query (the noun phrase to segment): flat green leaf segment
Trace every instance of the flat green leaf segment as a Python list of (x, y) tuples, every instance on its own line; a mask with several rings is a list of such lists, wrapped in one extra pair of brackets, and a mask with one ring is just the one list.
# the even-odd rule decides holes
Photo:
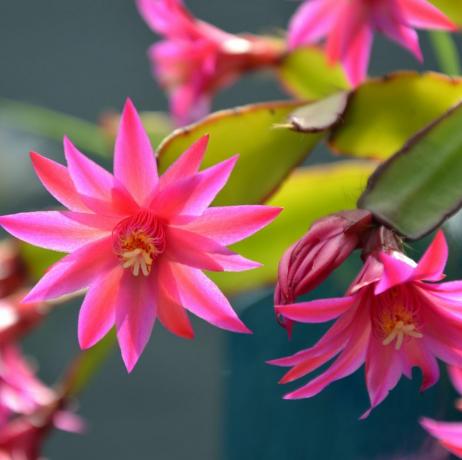
[(228, 183), (216, 199), (214, 205), (245, 204), (259, 203), (272, 194), (292, 170), (302, 162), (324, 135), (315, 133), (305, 134), (275, 127), (287, 121), (289, 115), (299, 103), (288, 102), (286, 103), (272, 103), (247, 106), (231, 110), (226, 110), (213, 114), (196, 124), (176, 131), (161, 144), (158, 151), (160, 168), (162, 172), (175, 160), (195, 141), (205, 134), (210, 134), (210, 140), (203, 166), (210, 166), (237, 154), (241, 155)]
[(458, 25), (462, 26), (462, 5), (460, 0), (429, 0), (449, 17)]
[(369, 181), (367, 189), (360, 199), (358, 205), (373, 212), (376, 217), (408, 238), (417, 239), (432, 231), (462, 206), (462, 102), (416, 136), (399, 152), (378, 168)]
[(453, 79), (440, 74), (432, 73), (419, 74), (412, 72), (399, 72), (381, 79), (375, 79), (368, 81), (351, 94), (350, 99), (341, 124), (337, 126), (332, 135), (329, 143), (332, 149), (338, 153), (364, 158), (386, 159), (403, 147), (407, 140), (434, 120), (442, 115), (451, 107), (462, 99), (462, 79)]
[(352, 160), (338, 162), (320, 166), (301, 168), (297, 169), (270, 200), (266, 204), (284, 207), (283, 212), (273, 223), (252, 237), (236, 245), (232, 248), (248, 257), (263, 263), (263, 267), (242, 273), (217, 273), (209, 274), (227, 293), (236, 293), (258, 288), (264, 285), (272, 283), (276, 278), (278, 262), (285, 250), (306, 232), (313, 221), (333, 212), (354, 208), (356, 200), (364, 189), (368, 178), (376, 166), (375, 162), (356, 161)]
[(314, 47), (307, 47), (305, 48), (299, 48), (292, 52), (288, 53), (279, 68), (279, 76), (284, 86), (298, 98), (307, 99), (316, 99), (324, 97), (349, 87), (346, 77), (340, 65), (328, 65), (325, 54), (320, 48)]

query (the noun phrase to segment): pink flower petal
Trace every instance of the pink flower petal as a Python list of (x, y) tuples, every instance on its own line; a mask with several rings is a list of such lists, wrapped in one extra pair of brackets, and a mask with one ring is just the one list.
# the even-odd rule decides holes
[(84, 155), (73, 145), (69, 139), (64, 137), (64, 150), (69, 172), (78, 192), (82, 195), (105, 201), (109, 201), (111, 196), (111, 190), (113, 186), (114, 180), (113, 176), (107, 171)]
[(383, 265), (383, 273), (381, 278), (374, 291), (376, 295), (380, 294), (391, 288), (409, 281), (412, 276), (415, 267), (404, 261), (394, 256), (384, 253), (380, 253), (380, 259)]
[(251, 331), (243, 324), (234, 311), (226, 298), (216, 285), (205, 275), (199, 270), (193, 268), (182, 266), (177, 264), (171, 266), (176, 282), (177, 293), (173, 293), (172, 297), (180, 299), (183, 306), (194, 314), (198, 316), (211, 324), (226, 330), (243, 333), (251, 333)]
[(384, 346), (377, 338), (372, 335), (369, 344), (366, 360), (366, 379), (371, 405), (370, 409), (361, 416), (361, 420), (367, 418), (372, 410), (382, 402), (387, 397), (389, 392), (397, 385), (402, 373), (402, 369), (399, 352), (397, 352), (393, 346)]
[(90, 286), (80, 309), (78, 324), (78, 335), (80, 347), (86, 349), (91, 347), (104, 337), (114, 324), (115, 320), (115, 304), (118, 292), (118, 286), (124, 270), (119, 266), (116, 266), (113, 270), (94, 280)]
[(132, 371), (144, 349), (150, 337), (156, 318), (155, 287), (151, 278), (141, 277), (134, 277), (130, 271), (125, 270), (121, 280), (115, 307), (116, 313), (116, 318), (117, 336), (123, 360), (128, 372)]
[(212, 253), (231, 254), (230, 250), (210, 239), (194, 233), (173, 227), (169, 227), (166, 234), (167, 240), (167, 249), (164, 255), (171, 260), (189, 266), (207, 270), (218, 271), (224, 271), (219, 262), (215, 261)]
[(144, 205), (158, 181), (157, 168), (155, 157), (149, 138), (142, 124), (138, 114), (132, 102), (128, 99), (125, 105), (122, 115), (119, 129), (115, 144), (114, 163), (114, 174), (131, 194), (140, 205)]
[(208, 145), (209, 137), (208, 135), (204, 135), (186, 150), (167, 170), (160, 178), (159, 181), (160, 186), (162, 187), (198, 173), (198, 171)]
[(26, 302), (30, 302), (54, 299), (80, 290), (89, 286), (97, 278), (118, 264), (118, 260), (113, 253), (112, 248), (112, 238), (108, 237), (88, 244), (62, 259), (51, 267), (28, 294), (24, 300)]
[(357, 300), (354, 295), (350, 297), (345, 297), (325, 299), (319, 299), (311, 301), (284, 305), (279, 305), (275, 307), (277, 312), (285, 317), (295, 321), (310, 323), (319, 323), (331, 320), (336, 318), (355, 305)]
[(212, 259), (220, 266), (220, 271), (222, 270), (228, 272), (238, 272), (250, 270), (259, 268), (263, 265), (258, 262), (251, 260), (238, 254), (232, 253), (230, 254), (215, 254), (211, 255)]
[(413, 273), (413, 279), (417, 280), (440, 281), (444, 276), (443, 272), (447, 262), (448, 256), (448, 246), (443, 232), (439, 230), (434, 239), (423, 255)]
[(441, 445), (459, 458), (462, 458), (462, 423), (439, 422), (426, 418), (422, 418), (419, 423), (433, 436), (440, 441)]
[(70, 210), (87, 212), (89, 210), (82, 201), (78, 193), (66, 167), (42, 156), (32, 151), (30, 155), (34, 169), (40, 180), (49, 193)]
[(214, 199), (227, 182), (239, 156), (234, 156), (195, 175), (177, 182), (165, 188), (156, 195), (151, 204), (151, 209), (165, 219), (169, 219), (179, 214), (190, 216), (201, 215)]
[[(78, 218), (72, 218), (74, 214), (57, 211), (21, 213), (11, 215), (0, 216), (0, 224), (6, 230), (14, 236), (33, 245), (62, 252), (71, 252), (91, 242), (108, 235), (110, 231), (109, 230), (83, 224), (78, 222)], [(96, 225), (100, 222), (104, 222), (95, 215), (93, 221)], [(88, 219), (92, 219), (92, 215), (88, 214)]]
[(452, 22), (436, 7), (426, 0), (398, 0), (398, 3), (405, 19), (406, 23), (413, 27), (425, 29), (457, 30), (457, 26)]
[(347, 51), (342, 59), (342, 62), (346, 72), (349, 82), (354, 86), (356, 86), (366, 79), (373, 40), (373, 32), (371, 26), (368, 24), (363, 24), (350, 44)]
[(332, 31), (338, 15), (338, 4), (340, 0), (310, 0), (304, 2), (295, 13), (290, 22), (288, 30), (288, 44), (291, 49), (304, 45), (314, 43)]
[(238, 206), (212, 207), (205, 210), (203, 214), (191, 222), (187, 224), (184, 228), (208, 237), (224, 245), (232, 244), (242, 240), (255, 233), (266, 226), (276, 218), (282, 210), (281, 208), (267, 206), (252, 205), (248, 206)]
[(296, 399), (312, 397), (316, 395), (331, 383), (354, 373), (364, 362), (368, 343), (370, 335), (369, 313), (365, 307), (357, 318), (348, 343), (344, 350), (329, 368), (324, 372), (299, 389), (285, 395), (283, 399)]
[(72, 412), (66, 411), (59, 411), (54, 414), (53, 419), (53, 423), (55, 427), (59, 429), (67, 432), (76, 433), (84, 433), (86, 429), (86, 424), (84, 420), (80, 417)]
[(156, 294), (157, 310), (159, 320), (165, 328), (177, 336), (189, 339), (193, 339), (194, 333), (187, 312), (181, 305), (179, 299), (174, 299), (167, 294), (168, 291), (172, 292), (176, 292), (176, 285), (171, 285), (174, 279), (171, 273), (170, 267), (168, 263), (163, 263), (159, 266), (158, 277), (158, 289)]

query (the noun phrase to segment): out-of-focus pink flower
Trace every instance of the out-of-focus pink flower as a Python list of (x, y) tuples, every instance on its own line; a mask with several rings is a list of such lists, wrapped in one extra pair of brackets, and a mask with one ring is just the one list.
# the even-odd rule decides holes
[[(420, 422), (423, 428), (427, 430), (432, 436), (438, 440), (443, 447), (453, 454), (462, 459), (462, 423), (458, 422), (443, 422), (437, 421), (427, 418), (422, 418)], [(448, 369), (451, 381), (457, 391), (462, 395), (462, 367), (450, 366)], [(456, 405), (459, 410), (462, 410), (461, 400), (459, 399)]]
[(234, 35), (223, 31), (207, 23), (194, 18), (184, 6), (182, 0), (137, 0), (139, 12), (151, 29), (166, 39), (150, 47), (149, 54), (155, 76), (170, 94), (171, 110), (178, 123), (182, 125), (200, 118), (209, 111), (212, 96), (219, 89), (230, 84), (243, 73), (274, 65), (281, 57), (283, 49), (280, 43), (272, 39), (250, 35)]
[(32, 290), (25, 300), (31, 302), (53, 299), (89, 287), (80, 311), (79, 324), (79, 341), (82, 348), (93, 347), (115, 324), (123, 359), (129, 371), (133, 368), (148, 341), (156, 318), (170, 331), (182, 337), (192, 338), (193, 333), (185, 308), (214, 325), (227, 330), (244, 333), (250, 332), (239, 319), (226, 298), (219, 289), (201, 270), (240, 271), (256, 268), (260, 265), (229, 250), (226, 246), (246, 238), (271, 222), (279, 213), (281, 209), (264, 206), (246, 206), (208, 207), (226, 183), (237, 160), (236, 156), (207, 169), (198, 171), (206, 149), (208, 138), (203, 137), (193, 145), (159, 178), (154, 153), (134, 106), (129, 100), (123, 112), (115, 147), (114, 162), (114, 176), (80, 153), (67, 138), (63, 141), (68, 168), (34, 153), (32, 159), (36, 171), (45, 186), (69, 211), (33, 212), (0, 217), (0, 224), (13, 235), (34, 245), (70, 253), (51, 268)]
[(294, 48), (302, 45), (314, 43), (325, 38), (327, 57), (331, 63), (339, 61), (343, 64), (349, 79), (353, 85), (359, 84), (366, 76), (372, 45), (374, 31), (380, 32), (410, 51), (419, 60), (423, 59), (416, 29), (427, 29), (456, 30), (456, 26), (440, 11), (427, 0), (306, 0), (297, 11), (291, 20), (288, 37), (289, 47)]
[[(291, 304), (300, 296), (305, 294), (315, 288), (325, 280), (333, 270), (340, 266), (358, 245), (360, 241), (362, 233), (367, 230), (372, 220), (370, 212), (362, 210), (355, 210), (341, 212), (328, 216), (315, 222), (310, 228), (306, 235), (287, 250), (280, 261), (278, 273), (278, 280), (275, 290), (274, 300), (276, 305)], [(288, 329), (289, 334), (291, 333), (292, 321), (283, 319), (282, 325)]]
[(5, 346), (0, 347), (0, 426), (4, 425), (12, 413), (23, 414), (31, 414), (44, 405), (50, 404), (54, 398), (54, 393), (37, 379), (26, 360), (24, 359), (16, 345), (10, 344)]
[(12, 420), (7, 424), (0, 427), (0, 460), (38, 460), (40, 457), (42, 444), (50, 431), (54, 428), (74, 433), (82, 433), (85, 428), (84, 422), (76, 415), (69, 411), (63, 410), (65, 403), (64, 399), (58, 398), (46, 406), (43, 406), (33, 414), (20, 416)]
[(419, 367), (423, 375), (422, 391), (436, 383), (439, 378), (439, 370), (436, 358), (453, 365), (462, 365), (462, 282), (435, 283), (443, 278), (443, 272), (448, 253), (447, 246), (443, 233), (439, 232), (419, 263), (415, 263), (398, 250), (382, 251), (369, 255), (362, 270), (345, 297), (320, 300), (277, 306), (275, 310), (290, 320), (308, 323), (319, 323), (336, 319), (335, 323), (314, 346), (288, 357), (271, 361), (275, 365), (293, 367), (280, 382), (287, 383), (310, 373), (335, 358), (331, 366), (304, 386), (286, 395), (286, 400), (313, 397), (331, 383), (355, 372), (362, 364), (366, 362), (366, 381), (372, 408), (366, 412), (363, 417), (384, 400), (403, 374), (411, 379), (413, 367)]
[(17, 241), (9, 240), (2, 240), (0, 243), (0, 299), (11, 295), (25, 283), (27, 275), (27, 270), (19, 252)]

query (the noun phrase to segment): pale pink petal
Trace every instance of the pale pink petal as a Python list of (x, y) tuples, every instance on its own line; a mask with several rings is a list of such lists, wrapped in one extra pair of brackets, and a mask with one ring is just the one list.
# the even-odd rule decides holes
[(114, 173), (117, 178), (132, 195), (139, 204), (143, 205), (152, 192), (158, 181), (157, 168), (155, 157), (149, 138), (143, 126), (139, 116), (132, 102), (128, 99), (123, 110), (118, 133), (115, 144), (114, 163)]
[(461, 367), (453, 366), (448, 366), (448, 370), (449, 376), (453, 385), (458, 392), (462, 395), (462, 369)]
[(61, 203), (69, 209), (75, 211), (88, 211), (88, 209), (82, 201), (78, 193), (66, 167), (42, 156), (32, 151), (30, 155), (34, 169), (40, 180), (49, 193)]
[(201, 77), (203, 80), (203, 84), (199, 86), (194, 84), (186, 83), (173, 89), (169, 92), (170, 106), (170, 110), (173, 115), (175, 122), (178, 126), (184, 126), (202, 118), (210, 111), (212, 95), (204, 89), (205, 83), (205, 77)]
[(443, 232), (439, 231), (430, 245), (423, 255), (414, 271), (412, 278), (416, 280), (423, 280), (436, 281), (441, 280), (444, 276), (443, 272), (448, 258), (448, 246)]
[(278, 216), (282, 210), (281, 208), (266, 206), (250, 205), (248, 206), (238, 206), (212, 207), (205, 210), (203, 214), (191, 222), (187, 224), (184, 228), (211, 238), (221, 244), (226, 245), (232, 244), (242, 240), (255, 233), (266, 226)]
[(398, 3), (405, 19), (406, 23), (413, 27), (425, 29), (457, 30), (457, 26), (452, 22), (436, 7), (426, 0), (398, 0)]
[(227, 160), (211, 167), (193, 176), (176, 182), (165, 188), (156, 195), (150, 207), (155, 212), (162, 218), (169, 219), (179, 214), (190, 216), (201, 215), (210, 204), (227, 182), (239, 156), (234, 156)]
[(325, 299), (319, 299), (311, 301), (284, 305), (276, 305), (276, 312), (291, 320), (307, 323), (319, 323), (328, 321), (336, 318), (355, 305), (356, 301), (355, 295), (350, 297), (345, 297)]
[(390, 391), (397, 385), (402, 373), (402, 369), (399, 352), (396, 351), (393, 346), (385, 346), (377, 338), (372, 335), (369, 344), (366, 360), (366, 381), (371, 405), (370, 409), (363, 414), (361, 418), (364, 419), (370, 414), (371, 410), (381, 403), (387, 396)]
[(380, 253), (380, 259), (383, 265), (383, 273), (379, 282), (376, 286), (375, 291), (374, 291), (376, 295), (380, 294), (393, 287), (404, 283), (410, 280), (413, 274), (413, 271), (415, 267), (406, 261), (400, 259), (396, 256), (384, 253)]
[[(195, 336), (186, 311), (180, 303), (182, 301), (173, 298), (167, 293), (168, 291), (176, 293), (176, 285), (171, 286), (173, 277), (168, 263), (161, 263), (158, 270), (158, 288), (156, 291), (156, 298), (158, 318), (164, 327), (174, 334), (184, 338), (191, 339)], [(166, 288), (170, 285), (170, 289)]]
[(441, 445), (449, 451), (459, 458), (462, 458), (462, 423), (439, 422), (426, 418), (422, 418), (419, 423), (433, 436), (440, 441)]
[(111, 271), (95, 279), (90, 286), (80, 309), (78, 324), (78, 336), (80, 347), (86, 349), (91, 347), (104, 337), (114, 324), (115, 320), (115, 304), (117, 297), (119, 284), (123, 273), (123, 269), (119, 265)]
[(288, 44), (291, 49), (304, 45), (314, 43), (332, 31), (334, 25), (338, 15), (338, 4), (340, 0), (307, 0), (297, 10), (290, 21), (288, 31)]
[(343, 351), (330, 367), (324, 372), (299, 389), (285, 395), (283, 399), (296, 399), (312, 397), (316, 395), (331, 383), (354, 373), (364, 362), (370, 335), (369, 313), (367, 309), (363, 309), (356, 319), (354, 326), (351, 332), (350, 340)]
[(197, 173), (206, 151), (209, 139), (209, 135), (204, 135), (187, 149), (167, 170), (160, 178), (159, 183), (161, 187), (163, 187), (178, 180), (191, 176)]
[(226, 298), (216, 285), (204, 274), (200, 270), (178, 265), (172, 265), (173, 276), (176, 278), (176, 284), (177, 294), (172, 296), (180, 299), (183, 306), (194, 314), (208, 322), (220, 328), (235, 332), (246, 333), (252, 332), (242, 323)]
[(30, 302), (54, 299), (80, 290), (88, 287), (97, 278), (119, 263), (112, 250), (112, 238), (108, 237), (88, 244), (62, 259), (51, 267), (28, 294), (24, 300), (26, 302)]
[(78, 192), (82, 195), (95, 198), (106, 201), (110, 200), (114, 179), (110, 173), (84, 155), (73, 145), (69, 139), (64, 137), (64, 150), (69, 172), (73, 182)]
[[(106, 236), (111, 232), (106, 228), (99, 228), (78, 222), (78, 215), (71, 212), (51, 211), (40, 212), (20, 213), (12, 215), (0, 216), (0, 223), (6, 231), (25, 242), (48, 249), (65, 252), (71, 252), (91, 242)], [(97, 224), (104, 221), (96, 216), (88, 214), (88, 222), (91, 218), (93, 223)], [(75, 214), (76, 218), (72, 218)]]
[(81, 433), (85, 432), (86, 428), (86, 423), (82, 418), (75, 414), (69, 411), (57, 411), (53, 416), (53, 423), (55, 427), (59, 429), (67, 432), (76, 433)]
[(143, 351), (150, 337), (156, 318), (155, 287), (152, 278), (143, 276), (135, 277), (129, 270), (125, 270), (122, 277), (115, 306), (116, 314), (116, 318), (117, 336), (123, 360), (128, 371), (131, 372)]

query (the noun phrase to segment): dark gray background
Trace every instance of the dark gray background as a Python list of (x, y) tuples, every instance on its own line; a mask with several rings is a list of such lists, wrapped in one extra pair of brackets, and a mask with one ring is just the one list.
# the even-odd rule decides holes
[[(409, 451), (421, 442), (423, 434), (415, 422), (418, 414), (433, 415), (436, 398), (451, 400), (453, 392), (445, 396), (432, 389), (423, 401), (416, 392), (416, 384), (402, 381), (401, 389), (392, 395), (383, 410), (361, 424), (355, 420), (367, 405), (362, 373), (329, 389), (322, 395), (310, 401), (288, 402), (280, 400), (282, 390), (276, 383), (282, 372), (264, 365), (265, 360), (306, 347), (316, 336), (311, 328), (302, 328), (289, 345), (281, 329), (274, 324), (270, 296), (245, 312), (244, 318), (257, 333), (252, 337), (232, 336), (195, 319), (196, 340), (183, 341), (156, 327), (151, 341), (132, 375), (127, 375), (116, 350), (81, 398), (80, 412), (88, 421), (89, 429), (85, 437), (56, 433), (46, 446), (46, 455), (53, 460), (94, 459), (179, 459), (280, 460), (376, 458), (383, 453)], [(156, 38), (141, 20), (131, 0), (13, 0), (0, 0), (0, 96), (43, 105), (95, 121), (105, 109), (120, 109), (126, 96), (132, 97), (139, 109), (164, 111), (167, 106), (165, 97), (151, 78), (145, 50)], [(187, 5), (199, 16), (233, 32), (273, 32), (284, 28), (298, 2), (284, 0), (220, 1), (190, 0)], [(4, 137), (0, 162), (0, 186), (2, 211), (18, 211), (50, 203), (32, 173), (26, 153), (31, 148), (62, 158), (59, 146), (26, 138), (7, 151), (10, 139)], [(61, 306), (38, 331), (26, 341), (27, 351), (38, 358), (41, 376), (49, 382), (57, 379), (69, 358), (77, 352), (76, 327), (78, 303)], [(281, 98), (283, 94), (271, 76), (246, 77), (245, 79), (216, 98), (215, 107), (220, 108), (256, 101)], [(404, 51), (379, 39), (375, 47), (371, 74), (379, 74), (394, 68), (419, 68), (418, 64)], [(424, 38), (427, 68), (434, 68), (434, 60)], [(340, 293), (342, 286), (331, 284), (322, 294)], [(235, 304), (244, 307), (250, 300), (243, 298)]]

